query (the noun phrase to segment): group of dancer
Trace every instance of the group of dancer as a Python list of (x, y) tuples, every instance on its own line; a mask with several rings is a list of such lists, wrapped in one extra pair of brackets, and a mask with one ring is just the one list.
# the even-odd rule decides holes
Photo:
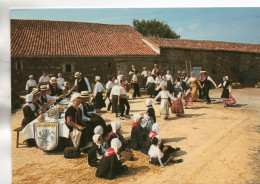
[[(169, 71), (163, 76), (163, 72), (156, 64), (151, 72), (147, 71), (145, 67), (141, 75), (133, 66), (128, 75), (132, 75), (132, 79), (129, 84), (125, 77), (120, 71), (117, 76), (111, 76), (104, 88), (100, 81), (100, 77), (96, 76), (93, 91), (88, 79), (79, 72), (75, 72), (75, 82), (73, 86), (68, 82), (63, 79), (61, 74), (58, 74), (58, 78), (54, 77), (49, 78), (44, 71), (37, 85), (31, 74), (25, 88), (29, 92), (26, 96), (26, 103), (23, 108), (24, 117), (22, 123), (23, 127), (38, 117), (40, 113), (44, 113), (53, 105), (65, 98), (70, 98), (71, 104), (66, 111), (65, 116), (65, 121), (70, 131), (76, 129), (82, 132), (79, 145), (76, 146), (82, 151), (88, 154), (88, 162), (89, 166), (97, 167), (96, 176), (103, 178), (112, 179), (119, 174), (127, 170), (127, 166), (123, 164), (125, 160), (122, 153), (125, 151), (131, 153), (130, 149), (138, 150), (148, 155), (149, 162), (164, 167), (168, 162), (177, 163), (183, 161), (173, 157), (173, 154), (181, 149), (164, 145), (162, 138), (158, 135), (160, 131), (160, 125), (157, 121), (152, 103), (160, 104), (160, 115), (167, 119), (169, 116), (169, 109), (178, 116), (184, 115), (184, 110), (182, 102), (182, 97), (185, 102), (184, 107), (186, 108), (194, 102), (199, 100), (200, 98), (205, 97), (208, 104), (210, 104), (209, 91), (211, 82), (216, 88), (223, 87), (222, 96), (225, 106), (234, 104), (234, 99), (230, 98), (232, 88), (227, 76), (223, 77), (223, 82), (217, 86), (207, 72), (202, 70), (200, 79), (196, 78), (192, 71), (189, 79), (185, 72), (178, 71), (175, 81)], [(122, 120), (126, 118), (129, 119), (130, 106), (128, 101), (129, 97), (130, 85), (134, 90), (133, 97), (140, 97), (140, 92), (138, 80), (143, 75), (143, 82), (150, 98), (145, 99), (146, 111), (140, 114), (134, 114), (132, 118), (133, 122), (131, 129), (131, 136), (129, 140), (123, 137), (121, 133), (121, 125), (118, 121), (112, 122), (109, 126), (98, 113), (106, 106), (105, 100), (109, 99), (107, 110), (109, 113), (113, 113)], [(26, 140), (29, 146), (33, 146), (33, 140)], [(70, 145), (75, 146), (71, 140)], [(200, 92), (198, 96), (198, 88)]]

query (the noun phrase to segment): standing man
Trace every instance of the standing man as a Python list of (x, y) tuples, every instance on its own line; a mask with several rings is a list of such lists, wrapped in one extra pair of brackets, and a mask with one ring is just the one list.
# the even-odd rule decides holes
[(186, 82), (188, 81), (188, 78), (185, 71), (182, 72), (181, 81), (181, 85), (184, 92), (186, 92), (187, 88)]
[(154, 67), (151, 74), (155, 77), (155, 74), (159, 72), (159, 69), (157, 64), (154, 64)]
[[(203, 90), (203, 88), (199, 87), (199, 99), (204, 99)], [(202, 87), (204, 83), (203, 78), (203, 73), (202, 75), (203, 71), (200, 71), (200, 76), (199, 81), (201, 84)]]
[(110, 100), (110, 94), (114, 85), (115, 77), (114, 76), (110, 76), (109, 79), (109, 80), (106, 85), (106, 94), (104, 100), (105, 101), (107, 97), (109, 99), (109, 103), (108, 106), (107, 111), (110, 112), (110, 109), (112, 105), (112, 102)]
[(143, 72), (141, 74), (143, 77), (143, 84), (144, 90), (146, 88), (146, 84), (148, 75), (148, 70), (147, 72), (146, 67), (143, 67)]
[(64, 82), (65, 82), (64, 78), (63, 78), (61, 73), (58, 73), (58, 76), (57, 83), (62, 85), (63, 86), (64, 86)]
[[(128, 98), (127, 91), (125, 84), (125, 80), (121, 80), (121, 85), (119, 89), (118, 104), (118, 105), (120, 109), (120, 119), (123, 120), (126, 118), (124, 117), (129, 118), (129, 115), (130, 107), (129, 103), (127, 99)], [(125, 107), (125, 105), (127, 109), (126, 110), (126, 116), (124, 116)]]
[(39, 80), (38, 87), (40, 87), (42, 85), (49, 85), (50, 79), (48, 75), (47, 77), (47, 74), (44, 70), (43, 73)]
[(134, 64), (133, 66), (132, 64), (131, 69), (129, 73), (129, 75), (134, 75), (136, 70)]
[(74, 77), (76, 78), (74, 85), (71, 90), (72, 91), (77, 87), (79, 93), (81, 93), (81, 91), (89, 91), (90, 94), (91, 92), (91, 88), (89, 83), (89, 79), (88, 81), (87, 77), (83, 77), (82, 73), (78, 72), (76, 72)]
[(215, 87), (216, 89), (218, 88), (216, 84), (210, 76), (208, 76), (206, 71), (204, 71), (202, 72), (203, 76), (203, 83), (204, 81), (203, 90), (203, 94), (206, 98), (207, 104), (210, 104), (211, 102), (210, 98), (209, 97), (210, 84), (212, 83)]
[(120, 98), (119, 99), (120, 94), (120, 90), (119, 81), (116, 79), (114, 82), (114, 86), (113, 86), (109, 97), (110, 101), (111, 103), (112, 101), (112, 113), (115, 113), (116, 115), (116, 117), (118, 117), (117, 113), (119, 113), (119, 110), (118, 101)]
[(37, 88), (37, 84), (35, 80), (34, 81), (34, 77), (35, 76), (31, 75), (30, 74), (29, 79), (26, 84), (26, 88), (25, 88), (28, 94), (31, 93), (33, 88)]

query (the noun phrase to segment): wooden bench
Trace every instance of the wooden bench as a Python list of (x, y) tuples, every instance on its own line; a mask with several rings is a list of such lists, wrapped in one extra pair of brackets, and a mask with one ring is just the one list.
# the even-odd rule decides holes
[(19, 145), (26, 145), (28, 144), (20, 143), (19, 142), (19, 134), (21, 130), (22, 132), (23, 127), (20, 127), (13, 130), (14, 131), (18, 132), (17, 133), (16, 147), (17, 149)]

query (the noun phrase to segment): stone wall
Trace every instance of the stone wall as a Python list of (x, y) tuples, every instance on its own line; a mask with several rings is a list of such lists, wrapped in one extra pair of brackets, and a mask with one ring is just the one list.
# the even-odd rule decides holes
[(162, 68), (169, 69), (175, 74), (178, 70), (186, 70), (186, 61), (188, 66), (188, 71), (190, 71), (190, 62), (192, 67), (202, 67), (202, 70), (206, 70), (209, 74), (217, 83), (221, 82), (223, 76), (228, 75), (232, 82), (240, 82), (245, 87), (253, 87), (260, 79), (260, 54), (250, 53), (233, 52), (223, 51), (210, 51), (194, 50), (176, 49), (168, 48), (161, 49), (162, 64)]
[[(21, 92), (25, 90), (25, 84), (28, 79), (29, 75), (33, 74), (37, 83), (42, 73), (42, 71), (46, 71), (50, 77), (53, 76), (57, 77), (57, 73), (62, 73), (65, 80), (74, 83), (75, 79), (73, 74), (78, 71), (82, 72), (84, 76), (88, 78), (92, 86), (94, 85), (94, 77), (98, 75), (101, 77), (101, 82), (106, 83), (110, 75), (117, 75), (117, 63), (126, 63), (127, 68), (126, 69), (127, 73), (125, 74), (130, 82), (131, 78), (128, 74), (131, 68), (131, 65), (134, 64), (138, 71), (142, 71), (142, 67), (145, 66), (150, 70), (152, 69), (154, 63), (157, 63), (160, 58), (155, 56), (140, 57), (136, 56), (130, 57), (11, 57), (11, 82), (12, 88), (16, 90)], [(71, 65), (71, 72), (66, 72), (66, 65)], [(140, 79), (140, 84), (142, 82)]]

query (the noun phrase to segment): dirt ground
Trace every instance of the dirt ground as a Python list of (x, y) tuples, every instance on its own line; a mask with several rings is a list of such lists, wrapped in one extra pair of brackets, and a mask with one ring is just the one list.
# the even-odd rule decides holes
[[(233, 95), (237, 101), (237, 106), (224, 108), (221, 97), (221, 89), (215, 89), (210, 91), (210, 95), (214, 101), (213, 104), (208, 105), (204, 102), (198, 102), (193, 104), (189, 109), (185, 109), (185, 116), (180, 118), (171, 114), (169, 119), (166, 121), (161, 118), (159, 112), (159, 105), (154, 105), (156, 112), (157, 122), (161, 124), (161, 130), (160, 134), (167, 144), (176, 147), (180, 147), (182, 151), (175, 155), (184, 160), (184, 162), (179, 164), (172, 164), (162, 168), (150, 165), (147, 156), (139, 152), (134, 152), (136, 161), (126, 163), (130, 169), (124, 174), (111, 181), (97, 178), (95, 176), (95, 169), (87, 166), (87, 155), (82, 154), (82, 158), (72, 160), (68, 160), (63, 157), (63, 153), (47, 154), (36, 148), (15, 148), (16, 136), (15, 132), (12, 132), (12, 163), (13, 183), (55, 183), (59, 184), (66, 183), (152, 183), (180, 183), (207, 184), (246, 183), (253, 184), (260, 183), (260, 89), (250, 88), (246, 89), (233, 89)], [(130, 114), (139, 113), (145, 111), (144, 98), (134, 99), (129, 101), (131, 106)], [(12, 129), (20, 126), (23, 116), (21, 109), (12, 116)], [(121, 122), (124, 137), (129, 137), (130, 135), (132, 120), (126, 120)], [(113, 114), (103, 113), (102, 116), (108, 124), (115, 120), (119, 121)]]

